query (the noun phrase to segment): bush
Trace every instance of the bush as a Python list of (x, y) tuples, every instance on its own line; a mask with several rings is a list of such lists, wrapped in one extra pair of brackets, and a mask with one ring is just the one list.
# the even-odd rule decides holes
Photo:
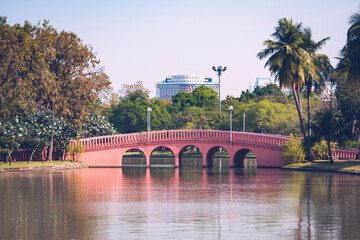
[[(313, 152), (314, 152), (316, 160), (317, 159), (323, 159), (323, 160), (327, 159), (329, 154), (328, 153), (328, 147), (326, 142), (324, 141), (320, 141), (322, 142), (315, 143), (315, 144), (312, 148)], [(333, 152), (335, 151), (335, 147), (334, 143), (331, 143), (331, 151)]]
[(360, 142), (356, 141), (349, 140), (344, 142), (344, 147), (347, 148), (351, 148), (360, 149)]
[(314, 154), (316, 159), (326, 159), (326, 158), (328, 154), (327, 145), (325, 141), (320, 141), (322, 142), (315, 143), (315, 144), (312, 148)]
[(282, 157), (285, 161), (286, 164), (299, 163), (303, 161), (305, 157), (305, 153), (303, 149), (301, 141), (295, 140), (293, 135), (290, 135), (290, 139), (285, 142), (286, 143), (282, 146), (283, 154), (282, 152)]
[(70, 160), (71, 162), (74, 161), (78, 161), (80, 154), (83, 153), (84, 149), (84, 146), (81, 146), (79, 142), (79, 139), (77, 139), (76, 142), (76, 144), (71, 144), (66, 147), (66, 151), (69, 152), (72, 157)]

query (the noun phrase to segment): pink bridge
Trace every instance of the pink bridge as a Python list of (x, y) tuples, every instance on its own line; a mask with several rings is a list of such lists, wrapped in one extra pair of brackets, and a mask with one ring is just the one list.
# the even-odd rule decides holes
[[(182, 153), (189, 146), (195, 146), (201, 150), (203, 167), (212, 167), (214, 154), (221, 148), (225, 149), (229, 153), (230, 163), (230, 167), (242, 167), (247, 153), (251, 151), (256, 155), (258, 167), (280, 167), (285, 165), (284, 161), (281, 157), (282, 151), (281, 147), (289, 137), (277, 135), (236, 132), (232, 132), (231, 137), (230, 132), (226, 131), (198, 130), (169, 130), (167, 131), (157, 131), (148, 133), (146, 132), (126, 134), (80, 139), (79, 142), (84, 148), (84, 152), (80, 155), (78, 161), (83, 162), (91, 167), (122, 167), (122, 160), (124, 153), (135, 148), (141, 151), (145, 154), (147, 166), (151, 166), (151, 154), (157, 147), (167, 147), (172, 151), (175, 157), (175, 167), (181, 166)], [(344, 159), (355, 159), (358, 150), (337, 148), (333, 154), (335, 158)], [(76, 142), (71, 143), (76, 145)], [(230, 143), (230, 137), (232, 138)]]

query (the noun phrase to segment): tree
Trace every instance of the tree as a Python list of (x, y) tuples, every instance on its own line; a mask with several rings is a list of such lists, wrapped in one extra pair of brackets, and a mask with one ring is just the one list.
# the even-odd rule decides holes
[(337, 67), (337, 69), (343, 71), (347, 73), (347, 84), (358, 88), (360, 87), (360, 11), (350, 16), (349, 20), (350, 26), (347, 33), (347, 41), (345, 45), (341, 51), (341, 57)]
[(6, 121), (18, 115), (22, 115), (26, 112), (30, 110), (33, 103), (29, 93), (30, 90), (29, 83), (26, 79), (31, 73), (29, 66), (31, 51), (31, 46), (35, 28), (26, 21), (22, 27), (18, 24), (11, 26), (6, 23), (6, 17), (0, 17), (0, 120)]
[(349, 88), (345, 81), (338, 77), (337, 81), (337, 85), (335, 94), (336, 96), (336, 101), (338, 105), (338, 108), (341, 112), (343, 117), (346, 123), (345, 126), (350, 126), (349, 127), (342, 137), (341, 142), (344, 140), (349, 139), (359, 142), (360, 138), (360, 125), (359, 127), (360, 119), (360, 90), (356, 90)]
[(199, 87), (195, 88), (195, 90), (190, 94), (190, 98), (192, 103), (192, 106), (203, 108), (208, 108), (210, 109), (215, 107), (218, 103), (218, 96), (217, 92), (213, 89), (205, 86), (206, 85), (202, 85)]
[(190, 107), (192, 106), (192, 102), (190, 96), (190, 94), (186, 91), (180, 91), (172, 98), (172, 102), (177, 111), (183, 111), (185, 108)]
[(26, 120), (25, 124), (28, 132), (27, 137), (28, 141), (32, 147), (32, 151), (28, 160), (28, 163), (33, 160), (33, 157), (36, 151), (41, 150), (49, 143), (49, 141), (51, 134), (49, 130), (48, 129), (48, 121), (45, 119), (49, 118), (45, 112), (40, 112), (38, 113), (32, 114), (32, 115), (26, 118)]
[[(33, 46), (34, 49), (41, 53), (41, 55), (32, 56), (40, 63), (35, 67), (39, 70), (32, 80), (33, 86), (36, 91), (34, 98), (37, 105), (37, 109), (52, 111), (57, 118), (62, 117), (76, 126), (80, 126), (85, 120), (87, 115), (91, 111), (99, 97), (99, 93), (110, 85), (108, 78), (98, 66), (99, 62), (92, 51), (92, 47), (83, 44), (81, 39), (77, 37), (74, 33), (62, 31), (59, 33), (45, 21), (42, 26), (37, 28), (36, 35)], [(52, 152), (52, 139), (49, 145), (49, 153)], [(49, 156), (51, 161), (52, 156), (51, 154)]]
[(138, 100), (139, 101), (149, 100), (149, 95), (150, 91), (144, 87), (142, 81), (138, 81), (134, 84), (123, 84), (120, 92), (122, 93), (124, 99), (132, 101)]
[(267, 100), (273, 102), (288, 103), (287, 98), (284, 92), (283, 93), (277, 84), (275, 84), (271, 83), (263, 87), (257, 86), (251, 94), (247, 89), (245, 93), (243, 90), (240, 97), (240, 101), (243, 102), (248, 103), (249, 101), (253, 101), (258, 102), (262, 100)]
[(83, 137), (87, 138), (101, 136), (112, 135), (116, 134), (116, 132), (112, 124), (105, 119), (106, 118), (98, 114), (90, 114), (87, 121), (85, 123), (82, 127)]
[(283, 18), (278, 21), (278, 25), (275, 29), (275, 31), (272, 35), (276, 40), (267, 40), (263, 43), (267, 48), (259, 52), (257, 56), (261, 59), (263, 59), (270, 56), (265, 65), (275, 76), (275, 80), (278, 81), (281, 87), (285, 86), (291, 88), (299, 117), (301, 132), (306, 140), (308, 135), (305, 129), (305, 125), (302, 110), (302, 106), (300, 94), (300, 90), (304, 85), (306, 77), (310, 75), (316, 76), (315, 66), (311, 56), (303, 46), (304, 41), (303, 38), (303, 31), (302, 24), (296, 23), (295, 24), (290, 20)]
[(18, 149), (19, 149), (21, 141), (22, 141), (27, 134), (27, 130), (23, 121), (17, 116), (16, 116), (13, 121), (8, 121), (3, 124), (0, 123), (0, 140), (5, 147), (5, 148), (7, 155), (5, 160), (5, 164), (8, 160), (9, 161), (9, 165), (11, 165), (12, 159), (11, 154)]
[(306, 94), (307, 98), (308, 125), (308, 132), (307, 137), (304, 138), (304, 144), (307, 154), (306, 158), (309, 160), (314, 160), (315, 156), (312, 152), (311, 147), (311, 122), (312, 118), (311, 113), (311, 97), (314, 87), (314, 91), (319, 94), (323, 91), (326, 84), (326, 82), (330, 82), (332, 80), (331, 76), (333, 69), (330, 63), (328, 56), (316, 52), (325, 44), (329, 37), (325, 38), (318, 42), (315, 42), (312, 38), (312, 32), (310, 28), (303, 28), (303, 42), (300, 46), (307, 51), (312, 59), (312, 61), (314, 64), (314, 72), (308, 70), (308, 74), (305, 78), (304, 90)]
[(77, 136), (77, 132), (75, 128), (69, 123), (62, 118), (61, 118), (57, 127), (55, 135), (55, 145), (59, 153), (61, 153), (61, 158), (63, 162), (65, 159), (65, 155), (67, 147), (69, 146), (72, 139), (73, 139)]
[(331, 141), (333, 141), (341, 131), (343, 124), (341, 121), (341, 117), (339, 113), (334, 108), (330, 107), (326, 107), (321, 111), (315, 114), (314, 125), (314, 139), (318, 141), (320, 141), (322, 138), (327, 142), (329, 159), (331, 164), (335, 163), (334, 162), (332, 156), (331, 145)]

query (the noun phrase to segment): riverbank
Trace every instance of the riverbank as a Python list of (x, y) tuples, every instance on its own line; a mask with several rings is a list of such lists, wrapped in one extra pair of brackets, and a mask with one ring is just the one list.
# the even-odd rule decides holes
[(0, 162), (0, 172), (17, 171), (35, 171), (40, 170), (67, 169), (80, 168), (84, 168), (88, 167), (85, 164), (77, 162), (62, 161), (58, 161), (46, 162), (43, 163), (39, 161), (33, 161), (29, 163), (21, 161), (22, 162), (18, 161), (16, 162), (12, 162), (12, 164)]
[(336, 160), (335, 159), (334, 164), (330, 164), (329, 161), (318, 161), (303, 163), (297, 163), (289, 165), (282, 167), (282, 169), (289, 170), (305, 171), (318, 172), (334, 172), (350, 174), (359, 174), (360, 176), (360, 160)]

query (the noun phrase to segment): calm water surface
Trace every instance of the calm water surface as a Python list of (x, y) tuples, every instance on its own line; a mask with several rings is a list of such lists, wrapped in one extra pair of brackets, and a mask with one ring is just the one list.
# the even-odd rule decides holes
[(142, 168), (100, 169), (91, 168), (85, 169), (45, 172), (0, 173), (0, 239), (360, 239), (360, 177), (340, 174), (292, 172), (276, 169), (234, 169), (221, 171), (214, 169), (185, 170), (170, 168)]

